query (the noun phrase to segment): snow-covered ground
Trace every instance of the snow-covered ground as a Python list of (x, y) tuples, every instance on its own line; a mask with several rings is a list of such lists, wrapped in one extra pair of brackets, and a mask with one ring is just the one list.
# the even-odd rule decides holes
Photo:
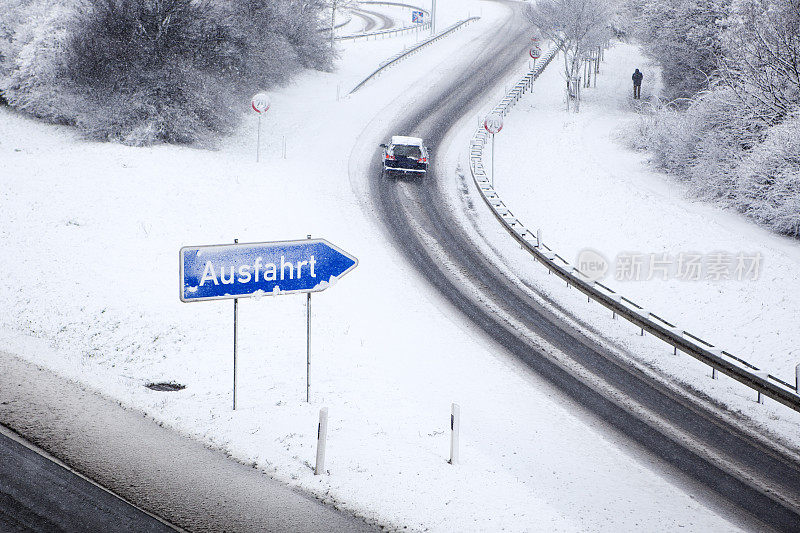
[[(383, 140), (370, 137), (371, 124), (403, 113), (402, 100), (424, 93), (427, 83), (470, 64), (470, 50), (490, 38), (506, 8), (485, 2), (439, 0), (440, 28), (478, 13), (483, 19), (404, 62), (351, 97), (338, 100), (382, 61), (413, 42), (415, 36), (344, 44), (338, 70), (333, 74), (307, 73), (289, 87), (273, 92), (260, 164), (255, 162), (256, 118), (250, 114), (239, 133), (214, 152), (171, 146), (136, 148), (82, 141), (70, 128), (42, 124), (0, 108), (0, 234), (4, 248), (0, 258), (0, 342), (6, 349), (89, 385), (162, 422), (361, 515), (392, 527), (440, 531), (637, 530), (658, 523), (660, 528), (705, 531), (737, 529), (696, 489), (664, 475), (661, 466), (580, 416), (545, 383), (462, 320), (391, 247), (362, 196), (366, 181), (380, 177), (350, 173), (351, 155)], [(299, 239), (322, 236), (360, 259), (359, 267), (326, 292), (313, 295), (311, 404), (305, 403), (305, 298), (296, 295), (239, 301), (239, 410), (231, 412), (232, 302), (225, 301), (184, 304), (178, 300), (178, 249), (185, 245)], [(329, 406), (328, 475), (312, 474), (318, 409)], [(450, 403), (456, 400), (462, 406), (462, 464), (448, 465)], [(554, 246), (571, 236), (564, 227), (585, 225), (580, 212), (543, 231)], [(513, 120), (525, 126), (522, 111), (515, 111), (502, 135), (522, 147), (535, 128), (514, 130)], [(184, 391), (162, 394), (143, 387), (150, 381), (174, 381), (187, 385)], [(552, 125), (580, 124), (594, 115), (566, 116), (552, 108)], [(529, 204), (510, 179), (499, 189), (523, 207)], [(611, 252), (620, 240), (604, 245), (589, 233), (575, 240)], [(466, 147), (457, 138), (451, 144), (453, 166)], [(690, 217), (696, 208), (673, 195), (672, 201)], [(513, 171), (500, 159), (498, 181)], [(606, 128), (621, 111), (614, 108), (602, 122)], [(653, 240), (635, 241), (638, 250), (649, 251)], [(587, 152), (595, 171), (602, 155)]]

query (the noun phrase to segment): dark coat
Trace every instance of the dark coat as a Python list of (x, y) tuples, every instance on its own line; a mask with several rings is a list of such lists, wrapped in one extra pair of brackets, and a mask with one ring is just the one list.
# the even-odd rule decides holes
[(633, 73), (632, 78), (634, 85), (639, 86), (641, 85), (643, 77), (643, 75), (637, 68), (636, 71)]

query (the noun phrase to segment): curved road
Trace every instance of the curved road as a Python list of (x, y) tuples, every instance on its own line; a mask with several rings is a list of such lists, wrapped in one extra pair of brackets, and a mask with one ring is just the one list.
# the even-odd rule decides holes
[[(390, 29), (394, 26), (394, 20), (390, 17), (375, 11), (360, 9), (351, 9), (352, 14), (361, 18), (365, 21), (365, 26), (361, 33)], [(380, 24), (381, 26), (376, 28)]]
[[(369, 173), (370, 200), (395, 244), (424, 277), (450, 301), (453, 307), (563, 393), (564, 400), (604, 422), (614, 432), (658, 458), (677, 477), (705, 487), (722, 509), (729, 509), (737, 521), (755, 529), (800, 530), (800, 466), (796, 458), (720, 417), (702, 404), (679, 395), (655, 379), (631, 367), (613, 353), (565, 323), (530, 295), (528, 290), (505, 276), (482, 254), (441, 199), (450, 177), (434, 167), (423, 180), (386, 180), (381, 177), (380, 151), (376, 147)], [(519, 12), (520, 3), (506, 2), (514, 14), (475, 61), (473, 71), (456, 76), (450, 85), (432, 87), (425, 98), (416, 102), (405, 114), (405, 119), (384, 129), (382, 139), (395, 134), (422, 136), (435, 154), (455, 123), (478, 104), (492, 98), (490, 80), (503, 80), (522, 62), (530, 31)], [(542, 339), (556, 351), (540, 349), (530, 339)], [(488, 303), (479, 303), (470, 295), (477, 293)], [(443, 252), (447, 260), (431, 260)]]

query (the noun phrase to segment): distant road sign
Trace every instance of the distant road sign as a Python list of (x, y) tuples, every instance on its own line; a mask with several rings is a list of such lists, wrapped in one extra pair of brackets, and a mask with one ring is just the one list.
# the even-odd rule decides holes
[(424, 21), (424, 12), (420, 11), (412, 11), (412, 23), (423, 23)]
[(538, 47), (532, 47), (529, 52), (530, 56), (534, 59), (538, 59), (541, 55), (541, 49)]
[(487, 116), (484, 122), (484, 127), (489, 133), (494, 134), (498, 133), (502, 130), (503, 126), (503, 116), (496, 113), (492, 113)]
[(268, 94), (263, 92), (255, 95), (252, 99), (252, 107), (256, 112), (261, 113), (266, 112), (269, 108), (271, 104), (270, 98)]
[(180, 300), (186, 302), (270, 295), (317, 292), (324, 290), (333, 284), (339, 278), (357, 266), (358, 260), (322, 238), (293, 241), (182, 247), (180, 251)]

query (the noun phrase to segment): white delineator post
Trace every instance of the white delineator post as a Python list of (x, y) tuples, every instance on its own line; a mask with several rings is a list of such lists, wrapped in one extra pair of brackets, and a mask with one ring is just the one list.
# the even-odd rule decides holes
[(451, 407), (451, 433), (450, 456), (449, 463), (453, 465), (458, 464), (459, 433), (460, 427), (460, 408), (458, 404), (453, 403)]
[(321, 475), (324, 471), (325, 467), (324, 465), (325, 461), (326, 441), (328, 414), (328, 407), (323, 407), (320, 411), (318, 430), (317, 450), (316, 457), (316, 463), (314, 473), (316, 475)]

